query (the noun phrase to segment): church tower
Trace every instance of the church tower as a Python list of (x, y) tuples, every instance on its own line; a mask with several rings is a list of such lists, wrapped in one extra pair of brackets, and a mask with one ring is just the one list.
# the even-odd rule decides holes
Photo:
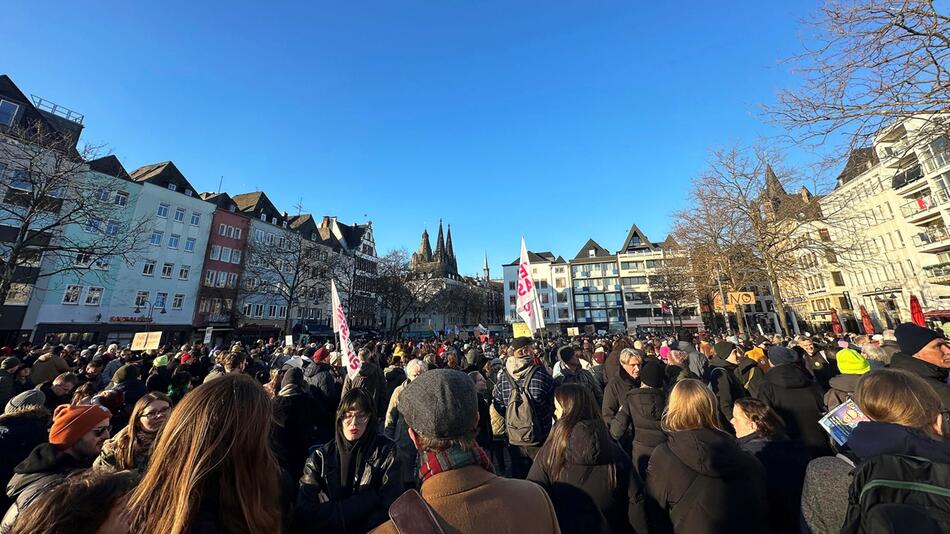
[(486, 282), (490, 280), (490, 275), (489, 264), (487, 256), (487, 251), (484, 256), (483, 271), (483, 275)]

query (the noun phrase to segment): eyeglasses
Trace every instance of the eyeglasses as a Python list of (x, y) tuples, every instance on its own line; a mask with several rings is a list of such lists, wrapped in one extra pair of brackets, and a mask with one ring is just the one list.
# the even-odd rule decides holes
[(366, 414), (361, 414), (351, 413), (344, 415), (342, 421), (345, 423), (349, 423), (355, 421), (357, 424), (362, 425), (367, 423), (370, 417)]
[(106, 426), (102, 427), (94, 428), (92, 431), (96, 437), (101, 437), (106, 434), (110, 433), (110, 427)]
[(170, 412), (170, 407), (150, 412), (142, 412), (141, 417), (148, 419), (152, 419), (165, 416)]

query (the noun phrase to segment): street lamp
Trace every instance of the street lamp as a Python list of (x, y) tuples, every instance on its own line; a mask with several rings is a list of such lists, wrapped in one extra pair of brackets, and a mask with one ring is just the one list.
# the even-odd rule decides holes
[[(154, 306), (152, 302), (146, 300), (142, 303), (148, 306), (148, 312), (146, 316), (146, 334), (150, 333), (150, 326), (153, 315), (154, 310)], [(133, 310), (133, 314), (137, 314), (141, 313), (141, 306), (137, 304)], [(164, 315), (166, 312), (165, 307), (163, 306), (159, 313)]]

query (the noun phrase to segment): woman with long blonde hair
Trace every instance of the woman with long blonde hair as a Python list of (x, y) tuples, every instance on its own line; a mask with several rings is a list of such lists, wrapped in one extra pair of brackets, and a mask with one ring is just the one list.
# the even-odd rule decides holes
[(768, 531), (767, 514), (768, 508), (764, 469), (757, 459), (741, 449), (736, 439), (720, 428), (717, 398), (703, 382), (693, 379), (682, 379), (672, 390), (661, 423), (668, 436), (667, 442), (657, 446), (650, 457), (646, 477), (648, 516), (655, 531), (696, 534), (726, 532), (734, 534)]
[(171, 400), (161, 392), (149, 392), (135, 403), (128, 424), (104, 444), (99, 456), (93, 464), (93, 468), (104, 471), (144, 470), (148, 462), (155, 439), (167, 420), (172, 407)]
[(259, 534), (280, 533), (282, 521), (278, 479), (279, 469), (270, 446), (272, 411), (271, 403), (259, 384), (247, 375), (229, 374), (198, 387), (184, 397), (171, 414), (156, 444), (148, 467), (140, 483), (128, 498), (126, 516), (131, 531), (136, 534), (181, 534), (198, 531)]

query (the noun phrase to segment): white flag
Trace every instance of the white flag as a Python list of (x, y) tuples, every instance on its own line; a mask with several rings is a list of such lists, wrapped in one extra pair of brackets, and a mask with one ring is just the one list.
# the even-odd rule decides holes
[(519, 316), (524, 320), (533, 337), (537, 329), (545, 327), (541, 316), (539, 307), (537, 305), (537, 294), (533, 280), (530, 271), (530, 266), (524, 238), (522, 237), (520, 262), (518, 274), (517, 307)]
[(331, 279), (331, 296), (333, 327), (334, 332), (339, 333), (340, 341), (340, 350), (342, 357), (342, 363), (351, 379), (356, 376), (360, 369), (362, 363), (356, 353), (350, 338), (350, 333), (346, 319), (345, 313), (338, 294), (334, 281)]

